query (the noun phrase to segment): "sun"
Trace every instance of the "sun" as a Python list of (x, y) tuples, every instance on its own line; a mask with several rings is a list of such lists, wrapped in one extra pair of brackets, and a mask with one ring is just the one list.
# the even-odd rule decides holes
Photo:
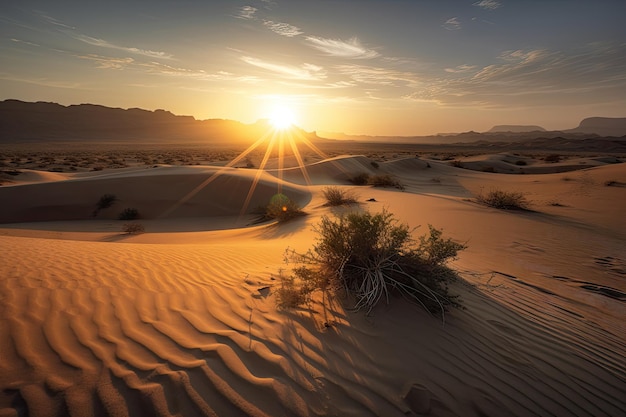
[(280, 105), (273, 108), (269, 116), (269, 122), (275, 129), (280, 130), (284, 130), (289, 128), (293, 126), (296, 122), (295, 118), (295, 114), (292, 109), (288, 107)]

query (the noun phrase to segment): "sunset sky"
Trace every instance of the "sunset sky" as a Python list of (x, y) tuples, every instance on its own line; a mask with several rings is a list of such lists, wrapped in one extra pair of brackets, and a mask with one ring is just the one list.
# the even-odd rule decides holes
[(12, 98), (27, 101), (51, 101), (66, 104), (92, 103), (124, 108), (165, 109), (179, 115), (192, 115), (198, 119), (225, 118), (250, 123), (269, 116), (270, 109), (283, 105), (293, 110), (298, 125), (308, 130), (380, 135), (420, 135), (447, 132), (484, 131), (496, 124), (534, 124), (549, 129), (574, 128), (582, 118), (592, 116), (626, 117), (626, 0), (531, 0), (433, 1), (405, 0), (224, 0), (62, 1), (2, 0), (0, 7), (0, 99)]

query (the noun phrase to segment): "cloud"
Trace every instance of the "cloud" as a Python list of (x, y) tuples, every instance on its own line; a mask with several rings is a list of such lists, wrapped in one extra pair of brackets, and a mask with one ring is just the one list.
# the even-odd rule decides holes
[(246, 56), (242, 56), (240, 59), (245, 62), (256, 67), (261, 68), (276, 73), (276, 74), (290, 79), (305, 80), (321, 80), (326, 78), (326, 72), (322, 67), (315, 65), (306, 63), (300, 66), (285, 65), (272, 63), (255, 58)]
[(119, 58), (109, 57), (92, 54), (85, 55), (79, 56), (80, 58), (89, 60), (93, 61), (97, 63), (97, 68), (104, 69), (122, 69), (135, 62), (132, 58)]
[(498, 108), (505, 106), (528, 107), (539, 105), (558, 105), (570, 103), (574, 100), (583, 100), (590, 103), (614, 102), (626, 88), (626, 44), (614, 43), (610, 44), (589, 44), (565, 51), (554, 51), (542, 49), (503, 51), (491, 64), (465, 71), (455, 71), (466, 66), (462, 65), (451, 71), (446, 71), (446, 76), (423, 79), (423, 85), (406, 94), (405, 98), (415, 100), (431, 100), (447, 106), (459, 105), (463, 106), (474, 105), (483, 107)]
[(53, 25), (61, 27), (64, 29), (75, 30), (76, 28), (72, 26), (66, 24), (42, 12), (36, 12), (37, 14), (49, 23)]
[(80, 34), (68, 33), (68, 35), (79, 41), (92, 45), (107, 48), (113, 49), (120, 50), (153, 58), (167, 59), (171, 59), (173, 56), (167, 53), (158, 51), (146, 50), (133, 47), (128, 47), (120, 46), (112, 44), (107, 41), (100, 39)]
[(494, 10), (500, 7), (501, 7), (501, 3), (495, 0), (482, 0), (474, 3), (473, 4), (474, 6), (489, 10)]
[(337, 57), (357, 59), (367, 59), (379, 56), (378, 52), (371, 49), (368, 49), (362, 46), (358, 38), (354, 37), (347, 41), (311, 36), (307, 36), (306, 40), (310, 45), (328, 55)]
[(303, 33), (298, 27), (291, 25), (287, 23), (278, 22), (274, 22), (270, 20), (264, 20), (263, 23), (264, 25), (274, 32), (282, 36), (290, 37), (294, 37), (299, 35)]
[(240, 8), (239, 7), (238, 13), (234, 17), (246, 20), (250, 20), (255, 19), (255, 15), (258, 9), (254, 7), (250, 6), (244, 6)]
[(348, 76), (354, 81), (361, 84), (365, 84), (390, 87), (396, 87), (400, 86), (412, 88), (417, 87), (420, 83), (416, 74), (409, 72), (398, 71), (391, 69), (376, 67), (356, 65), (342, 65), (337, 67), (340, 73)]
[(449, 19), (442, 25), (445, 29), (450, 30), (458, 30), (462, 28), (461, 22), (459, 21), (457, 17), (454, 17)]
[(40, 45), (35, 43), (18, 39), (14, 38), (11, 38), (11, 41), (18, 43), (26, 44), (27, 45), (36, 47), (40, 47)]
[(458, 66), (454, 68), (446, 68), (445, 71), (449, 73), (462, 73), (467, 72), (472, 70), (477, 67), (475, 66), (463, 64)]
[(75, 89), (85, 89), (81, 84), (75, 82), (59, 81), (52, 80), (45, 78), (32, 78), (17, 76), (11, 74), (5, 73), (0, 73), (0, 80), (5, 80), (13, 82), (19, 82), (41, 86), (46, 87), (60, 88)]

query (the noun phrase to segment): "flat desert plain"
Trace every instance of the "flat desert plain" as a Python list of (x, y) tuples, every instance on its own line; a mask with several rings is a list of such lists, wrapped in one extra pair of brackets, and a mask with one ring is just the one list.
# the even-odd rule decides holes
[[(306, 171), (292, 162), (269, 161), (264, 171), (207, 164), (189, 166), (158, 163), (112, 168), (53, 173), (41, 168), (3, 168), (0, 199), (0, 416), (539, 416), (625, 416), (626, 399), (626, 164), (614, 157), (569, 157), (553, 162), (512, 154), (461, 156), (456, 162), (408, 155), (375, 160), (365, 155), (342, 155), (306, 162)], [(318, 238), (314, 229), (322, 217), (358, 210), (378, 212), (385, 209), (413, 229), (416, 239), (432, 225), (468, 247), (450, 265), (462, 277), (450, 287), (460, 298), (464, 308), (452, 308), (441, 318), (397, 296), (369, 313), (351, 311), (349, 302), (333, 298), (325, 309), (319, 296), (303, 308), (280, 310), (275, 303), (280, 277), (291, 274), (282, 257), (287, 247), (306, 252)], [(283, 223), (255, 222), (254, 210), (280, 192), (302, 207), (306, 215)], [(477, 196), (495, 190), (522, 192), (530, 202), (529, 210), (500, 210), (477, 203)], [(322, 191), (330, 185), (358, 194), (359, 203), (346, 207), (327, 207)], [(361, 173), (392, 175), (403, 189), (352, 185), (348, 180)], [(118, 214), (128, 207), (136, 209), (146, 233), (126, 234)], [(117, 197), (113, 205), (96, 210), (99, 199), (108, 193)]]

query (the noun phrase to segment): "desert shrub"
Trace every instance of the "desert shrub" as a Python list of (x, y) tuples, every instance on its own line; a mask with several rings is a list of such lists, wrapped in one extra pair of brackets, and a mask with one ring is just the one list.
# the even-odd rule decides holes
[(455, 160), (450, 163), (451, 166), (459, 168), (463, 168), (462, 162), (459, 160)]
[(292, 274), (283, 284), (286, 289), (284, 295), (279, 296), (279, 304), (287, 306), (289, 300), (304, 302), (311, 293), (318, 290), (325, 294), (345, 294), (354, 301), (354, 309), (369, 312), (383, 299), (388, 303), (393, 293), (398, 293), (420, 304), (431, 313), (444, 312), (448, 305), (459, 306), (457, 298), (449, 293), (448, 283), (457, 278), (456, 273), (445, 265), (448, 260), (455, 258), (464, 245), (442, 237), (442, 232), (429, 225), (429, 234), (416, 241), (411, 238), (411, 231), (407, 225), (399, 223), (390, 212), (385, 211), (376, 214), (364, 213), (351, 213), (334, 218), (324, 216), (314, 230), (318, 234), (317, 243), (309, 251), (303, 254), (287, 250), (286, 261), (295, 263)]
[(520, 166), (526, 166), (527, 164), (527, 162), (523, 160), (517, 160), (515, 163), (515, 165)]
[(479, 203), (499, 209), (505, 209), (509, 210), (511, 209), (524, 210), (528, 209), (529, 203), (524, 193), (512, 191), (505, 191), (497, 189), (494, 189), (485, 194), (482, 191), (476, 198)]
[(93, 217), (96, 217), (98, 215), (99, 211), (110, 207), (114, 204), (117, 200), (116, 196), (112, 194), (105, 194), (100, 197), (100, 198), (96, 204), (96, 208), (94, 210), (92, 214)]
[(118, 215), (118, 219), (121, 220), (134, 220), (138, 218), (139, 218), (139, 213), (137, 209), (133, 208), (126, 208)]
[(122, 231), (127, 234), (133, 235), (136, 234), (140, 234), (145, 232), (145, 228), (142, 224), (138, 223), (127, 223), (123, 225)]
[(375, 161), (371, 161), (371, 164), (373, 168), (378, 169), (379, 167), (379, 163)]
[(376, 175), (369, 178), (369, 184), (378, 187), (394, 187), (399, 189), (403, 189), (403, 187), (397, 179), (392, 176), (388, 174), (384, 174), (380, 175)]
[(545, 155), (544, 161), (547, 162), (555, 163), (560, 161), (561, 159), (560, 155), (556, 154), (550, 154), (546, 156)]
[(304, 215), (304, 213), (296, 203), (283, 194), (274, 195), (267, 206), (266, 206), (263, 220), (277, 220), (282, 222)]
[(105, 194), (100, 197), (100, 198), (96, 205), (97, 209), (100, 210), (108, 208), (112, 206), (115, 201), (117, 201), (117, 199), (115, 195), (111, 194)]
[(352, 184), (357, 185), (367, 185), (369, 182), (370, 177), (369, 174), (365, 173), (360, 173), (353, 177), (349, 180)]
[(327, 201), (326, 205), (331, 206), (336, 206), (353, 204), (357, 202), (357, 199), (352, 192), (340, 189), (339, 187), (334, 186), (330, 186), (323, 189), (322, 192)]

